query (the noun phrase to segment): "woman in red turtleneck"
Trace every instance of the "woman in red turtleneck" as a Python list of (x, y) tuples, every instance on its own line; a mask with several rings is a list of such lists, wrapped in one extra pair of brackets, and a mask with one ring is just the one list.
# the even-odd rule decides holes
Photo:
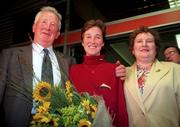
[(113, 118), (115, 118), (113, 123), (115, 127), (128, 127), (128, 119), (125, 101), (124, 97), (123, 86), (122, 81), (118, 78), (116, 77), (115, 72), (116, 65), (108, 62), (105, 59), (104, 55), (101, 55), (100, 52), (103, 46), (104, 46), (104, 42), (106, 33), (106, 27), (102, 21), (100, 20), (88, 20), (84, 25), (84, 26), (81, 31), (82, 46), (83, 46), (86, 53), (83, 63), (81, 64), (72, 65), (70, 69), (70, 77), (78, 92), (87, 92), (91, 94), (92, 95), (99, 95), (103, 97), (105, 101), (106, 105), (110, 110), (110, 114), (111, 114)]

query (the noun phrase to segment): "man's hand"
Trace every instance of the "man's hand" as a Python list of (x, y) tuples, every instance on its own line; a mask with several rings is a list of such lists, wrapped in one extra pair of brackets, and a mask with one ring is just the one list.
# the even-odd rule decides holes
[(116, 66), (115, 71), (116, 77), (120, 77), (121, 80), (125, 80), (126, 76), (126, 67), (122, 64), (121, 64), (119, 60), (116, 62), (117, 68)]

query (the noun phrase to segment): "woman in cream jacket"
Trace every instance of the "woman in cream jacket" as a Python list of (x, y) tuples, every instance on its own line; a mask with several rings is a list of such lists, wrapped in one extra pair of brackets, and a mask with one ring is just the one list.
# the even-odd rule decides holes
[(174, 63), (168, 62), (161, 62), (156, 58), (159, 45), (158, 44), (159, 36), (157, 32), (150, 29), (146, 27), (140, 27), (132, 33), (130, 43), (130, 47), (133, 54), (135, 58), (135, 62), (131, 67), (127, 67), (127, 72), (124, 88), (129, 119), (129, 126), (132, 127), (179, 127), (180, 125), (180, 69), (180, 65)]

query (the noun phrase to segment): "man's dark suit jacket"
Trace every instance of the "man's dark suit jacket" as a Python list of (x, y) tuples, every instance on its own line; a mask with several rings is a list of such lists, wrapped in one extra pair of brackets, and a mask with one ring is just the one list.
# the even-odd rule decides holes
[[(32, 96), (31, 94), (27, 94), (27, 91), (32, 91), (33, 70), (32, 67), (32, 44), (27, 46), (15, 48), (7, 49), (3, 51), (0, 57), (0, 96), (1, 112), (4, 111), (3, 112), (3, 118), (6, 127), (25, 127), (29, 126), (30, 118), (31, 120), (32, 100)], [(63, 85), (67, 77), (63, 76), (65, 72), (68, 77), (69, 62), (69, 59), (65, 58), (65, 56), (59, 52), (55, 52), (61, 71), (62, 79), (62, 83)], [(2, 117), (2, 113), (1, 113), (1, 117)]]

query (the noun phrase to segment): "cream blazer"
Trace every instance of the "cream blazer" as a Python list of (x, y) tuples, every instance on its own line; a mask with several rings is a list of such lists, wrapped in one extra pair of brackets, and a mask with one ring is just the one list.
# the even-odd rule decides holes
[(144, 94), (140, 97), (139, 90), (137, 80), (137, 70), (136, 63), (134, 63), (131, 67), (127, 67), (127, 71), (126, 78), (124, 86), (124, 89), (127, 107), (129, 118), (129, 126), (132, 127), (180, 127), (180, 65), (174, 63), (168, 62), (161, 62), (157, 60), (154, 63), (146, 80), (144, 88)]

